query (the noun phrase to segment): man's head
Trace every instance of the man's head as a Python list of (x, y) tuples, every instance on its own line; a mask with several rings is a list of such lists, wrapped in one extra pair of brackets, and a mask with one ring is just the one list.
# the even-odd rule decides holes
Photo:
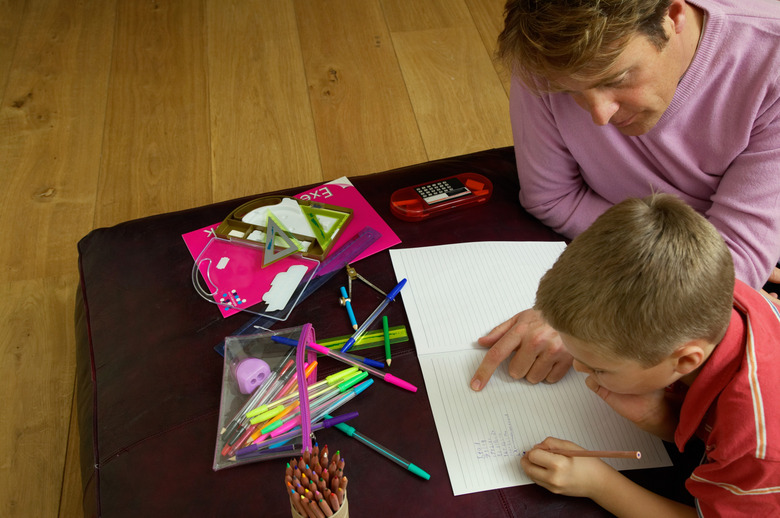
[(676, 197), (657, 193), (645, 199), (629, 199), (610, 208), (570, 244), (539, 284), (535, 306), (554, 329), (573, 340), (580, 351), (585, 347), (599, 357), (628, 360), (646, 368), (657, 365), (687, 343), (698, 340), (716, 345), (722, 338), (729, 323), (733, 299), (734, 273), (731, 255), (719, 233), (706, 219)]
[(601, 125), (612, 123), (625, 135), (638, 135), (649, 131), (657, 122), (672, 100), (677, 84), (692, 59), (699, 33), (698, 18), (700, 12), (687, 5), (685, 0), (508, 0), (505, 10), (505, 27), (498, 40), (498, 55), (532, 92), (568, 92), (582, 108), (590, 112), (595, 123)]

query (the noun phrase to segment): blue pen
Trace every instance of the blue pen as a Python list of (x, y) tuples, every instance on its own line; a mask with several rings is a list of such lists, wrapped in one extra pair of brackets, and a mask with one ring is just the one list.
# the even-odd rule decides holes
[(351, 299), (348, 296), (346, 289), (343, 286), (339, 288), (342, 295), (343, 303), (346, 307), (349, 319), (354, 330), (356, 330), (358, 327), (354, 313), (351, 303)]
[[(352, 356), (356, 360), (366, 365), (378, 368), (384, 368), (385, 364), (381, 362), (350, 353), (349, 356)], [(271, 336), (272, 341), (286, 345), (294, 347), (298, 346), (298, 341), (294, 339), (276, 335)]]
[[(334, 426), (347, 435), (363, 443), (372, 449), (418, 476), (426, 480), (430, 480), (430, 475), (419, 467), (396, 454), (378, 443), (355, 430), (355, 428), (342, 422)], [(324, 414), (326, 419), (332, 417), (328, 414)]]
[(385, 298), (367, 319), (347, 341), (341, 350), (342, 353), (347, 352), (374, 321), (384, 310), (390, 302), (392, 302), (407, 282), (407, 279), (402, 279), (386, 296)]

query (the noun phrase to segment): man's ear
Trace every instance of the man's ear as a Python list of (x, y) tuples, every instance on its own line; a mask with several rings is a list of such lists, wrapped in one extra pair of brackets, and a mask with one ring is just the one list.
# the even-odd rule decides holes
[(687, 21), (686, 12), (685, 8), (686, 4), (686, 0), (672, 0), (667, 13), (668, 18), (672, 21), (672, 30), (679, 35), (683, 30)]
[(671, 357), (674, 362), (674, 370), (684, 376), (701, 367), (709, 356), (712, 346), (704, 340), (696, 339), (685, 343), (672, 353)]

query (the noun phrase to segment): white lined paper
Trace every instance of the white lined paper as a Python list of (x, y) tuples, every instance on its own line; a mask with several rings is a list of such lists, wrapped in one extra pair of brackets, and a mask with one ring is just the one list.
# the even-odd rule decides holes
[(389, 251), (397, 279), (407, 278), (408, 282), (402, 294), (453, 490), (455, 495), (531, 483), (520, 467), (519, 456), (549, 435), (570, 440), (588, 449), (642, 451), (642, 459), (606, 459), (617, 469), (647, 468), (672, 465), (661, 440), (640, 430), (613, 411), (584, 385), (584, 376), (572, 371), (559, 383), (534, 385), (509, 378), (505, 364), (498, 368), (486, 387), (478, 394), (469, 388), (470, 380), (486, 351), (476, 343), (476, 339), (521, 310), (531, 307), (539, 280), (566, 246), (561, 242), (477, 242)]

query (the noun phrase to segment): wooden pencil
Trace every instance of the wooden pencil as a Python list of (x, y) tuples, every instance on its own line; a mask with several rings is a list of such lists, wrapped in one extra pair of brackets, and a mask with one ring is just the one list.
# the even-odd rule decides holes
[(641, 451), (608, 451), (586, 450), (556, 449), (547, 449), (541, 448), (548, 452), (571, 457), (590, 457), (613, 458), (622, 458), (641, 459)]

